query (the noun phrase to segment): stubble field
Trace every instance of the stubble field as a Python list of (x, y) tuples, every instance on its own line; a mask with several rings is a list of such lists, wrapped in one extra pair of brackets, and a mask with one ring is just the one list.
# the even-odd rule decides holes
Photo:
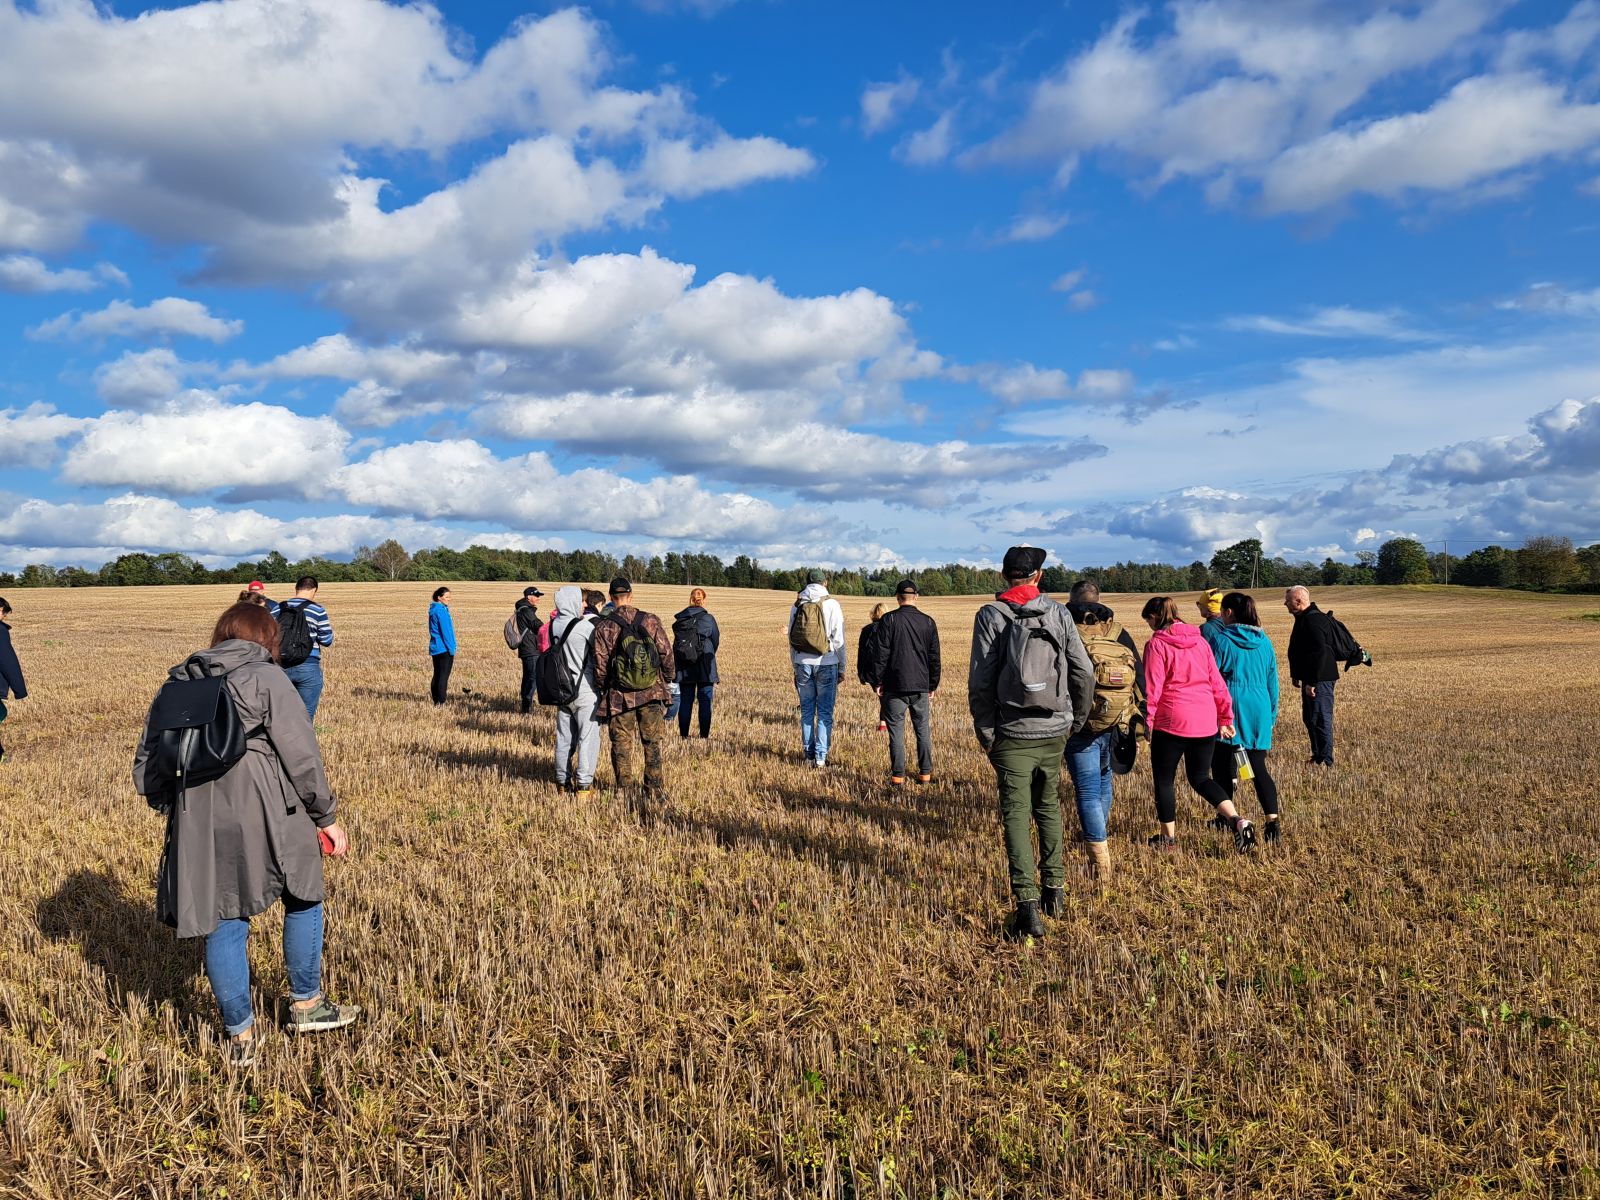
[[(369, 1013), (350, 1033), (291, 1043), (268, 1026), (254, 1073), (228, 1072), (196, 942), (178, 942), (152, 916), (161, 823), (131, 791), (127, 769), (146, 705), (168, 666), (202, 644), (233, 588), (17, 591), (15, 640), (35, 695), (12, 710), (0, 793), (0, 1194), (33, 1197), (664, 1197), (1527, 1196), (1600, 1195), (1600, 828), (1591, 799), (1600, 759), (1600, 625), (1574, 619), (1594, 602), (1503, 594), (1334, 589), (1321, 594), (1378, 658), (1339, 690), (1339, 769), (1311, 774), (1295, 704), (1284, 707), (1274, 756), (1285, 809), (1285, 845), (1241, 858), (1181, 784), (1178, 854), (1146, 851), (1153, 820), (1147, 761), (1119, 783), (1111, 827), (1116, 876), (1097, 888), (1069, 856), (1069, 910), (1039, 943), (1015, 947), (998, 936), (1009, 904), (991, 775), (971, 736), (963, 685), (974, 598), (927, 600), (943, 631), (948, 683), (935, 699), (936, 784), (891, 795), (874, 705), (849, 668), (827, 773), (804, 770), (782, 631), (786, 595), (715, 590), (709, 604), (725, 631), (713, 740), (667, 745), (668, 800), (644, 814), (609, 785), (584, 804), (553, 790), (551, 717), (516, 714), (516, 665), (499, 632), (520, 585), (459, 584), (453, 594), (461, 647), (448, 708), (428, 705), (424, 623), (429, 584), (329, 586), (323, 594), (337, 633), (317, 728), (353, 851), (329, 866), (327, 989)], [(286, 982), (272, 913), (251, 938), (259, 1015), (275, 1016)], [(640, 605), (671, 618), (685, 589), (640, 588)], [(1290, 622), (1272, 594), (1257, 594), (1280, 656)], [(851, 651), (871, 601), (845, 599)], [(1106, 598), (1133, 626), (1143, 596)]]

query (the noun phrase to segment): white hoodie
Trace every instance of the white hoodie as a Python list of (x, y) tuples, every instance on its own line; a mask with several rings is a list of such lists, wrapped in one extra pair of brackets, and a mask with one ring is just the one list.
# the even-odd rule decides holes
[[(838, 665), (842, 674), (846, 666), (845, 627), (842, 609), (837, 600), (832, 598), (823, 584), (808, 584), (798, 595), (798, 602), (820, 603), (830, 649), (828, 653), (820, 655), (796, 650), (791, 645), (791, 662), (797, 666)], [(791, 605), (785, 628), (786, 635), (791, 628), (796, 614), (795, 606)]]
[(591, 646), (594, 635), (594, 619), (582, 614), (583, 602), (582, 591), (576, 585), (559, 588), (555, 595), (555, 614), (550, 624), (552, 650), (573, 620), (580, 621), (580, 626), (573, 631), (564, 648), (565, 663), (569, 671), (581, 671), (578, 694), (573, 706), (595, 703), (599, 695)]

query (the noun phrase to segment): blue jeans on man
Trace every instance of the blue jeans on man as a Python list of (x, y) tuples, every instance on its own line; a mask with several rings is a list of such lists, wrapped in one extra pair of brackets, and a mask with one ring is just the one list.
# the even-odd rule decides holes
[(1068, 740), (1064, 753), (1068, 771), (1073, 783), (1081, 829), (1085, 841), (1095, 843), (1106, 841), (1108, 820), (1112, 805), (1112, 747), (1117, 731), (1113, 728), (1098, 734), (1082, 731)]
[[(220, 1009), (227, 1034), (236, 1035), (250, 1029), (254, 1021), (250, 990), (250, 973), (246, 944), (250, 925), (248, 918), (223, 919), (205, 941), (205, 970)], [(292, 1001), (312, 1000), (320, 994), (321, 966), (324, 933), (323, 908), (321, 901), (301, 901), (285, 893), (282, 897), (284, 910), (283, 929), (283, 950)]]
[(803, 746), (806, 759), (817, 766), (825, 766), (830, 743), (840, 671), (838, 664), (813, 665), (796, 664), (794, 668), (796, 689), (799, 697)]
[(295, 688), (306, 707), (309, 717), (314, 721), (324, 686), (324, 681), (320, 657), (314, 656), (301, 663), (291, 667), (284, 668), (285, 673)]
[(1311, 746), (1311, 763), (1318, 765), (1334, 766), (1334, 726), (1335, 680), (1322, 680), (1315, 684), (1315, 697), (1309, 695), (1306, 688), (1302, 687), (1302, 718), (1309, 734)]

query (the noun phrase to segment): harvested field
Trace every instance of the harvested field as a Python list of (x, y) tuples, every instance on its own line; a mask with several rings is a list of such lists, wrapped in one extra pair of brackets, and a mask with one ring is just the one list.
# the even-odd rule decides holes
[[(828, 773), (804, 771), (781, 627), (786, 595), (715, 590), (709, 604), (725, 630), (713, 741), (668, 744), (669, 801), (644, 816), (609, 788), (584, 805), (552, 789), (550, 716), (515, 713), (516, 664), (499, 632), (519, 585), (459, 584), (453, 594), (461, 645), (450, 707), (430, 707), (423, 626), (430, 584), (329, 586), (322, 594), (336, 628), (318, 731), (354, 849), (329, 867), (327, 988), (370, 1012), (350, 1034), (293, 1044), (269, 1031), (253, 1075), (227, 1072), (197, 942), (178, 942), (152, 916), (161, 823), (130, 790), (128, 768), (144, 709), (168, 666), (202, 643), (233, 588), (17, 591), (15, 640), (36, 697), (15, 706), (0, 774), (0, 1194), (33, 1197), (887, 1197), (1250, 1196), (1254, 1197), (1600, 1195), (1600, 826), (1591, 797), (1600, 767), (1600, 630), (1580, 617), (1593, 600), (1424, 589), (1329, 589), (1317, 597), (1351, 624), (1378, 664), (1349, 676), (1339, 695), (1340, 768), (1311, 774), (1296, 705), (1285, 706), (1274, 760), (1285, 796), (1286, 844), (1245, 858), (1205, 827), (1205, 806), (1180, 786), (1180, 853), (1162, 858), (1142, 845), (1154, 825), (1147, 762), (1119, 785), (1111, 827), (1117, 874), (1102, 891), (1069, 859), (1069, 911), (1040, 943), (1014, 948), (998, 936), (1008, 905), (991, 775), (970, 734), (963, 686), (973, 598), (927, 600), (942, 627), (950, 679), (935, 701), (936, 784), (890, 795), (874, 706), (849, 669)], [(275, 1013), (286, 981), (270, 915), (251, 939), (260, 1014)], [(641, 606), (671, 616), (684, 589), (641, 588)], [(1282, 653), (1290, 618), (1263, 592), (1264, 621)], [(845, 599), (851, 649), (871, 601)], [(1106, 598), (1128, 620), (1143, 597)]]

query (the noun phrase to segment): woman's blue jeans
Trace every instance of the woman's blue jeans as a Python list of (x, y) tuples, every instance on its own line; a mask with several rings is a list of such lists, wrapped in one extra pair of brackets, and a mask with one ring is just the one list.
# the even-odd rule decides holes
[[(205, 941), (205, 968), (228, 1035), (237, 1035), (251, 1028), (254, 1022), (250, 991), (250, 972), (246, 946), (249, 929), (249, 919), (223, 919)], [(319, 993), (324, 930), (322, 902), (301, 901), (285, 893), (282, 898), (284, 908), (283, 949), (289, 980), (291, 1001), (313, 1000)]]
[(1112, 805), (1112, 746), (1116, 732), (1112, 729), (1099, 734), (1080, 733), (1068, 740), (1065, 749), (1065, 762), (1075, 790), (1077, 810), (1084, 839), (1089, 842), (1104, 842), (1107, 837), (1107, 825)]

